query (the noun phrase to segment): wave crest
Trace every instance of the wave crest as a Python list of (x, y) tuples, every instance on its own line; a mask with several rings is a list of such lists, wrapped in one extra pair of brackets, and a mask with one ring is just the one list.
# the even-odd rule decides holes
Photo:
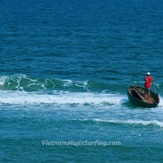
[(121, 124), (136, 125), (149, 126), (153, 125), (151, 126), (156, 126), (163, 127), (163, 122), (162, 121), (154, 120), (149, 121), (141, 120), (129, 120), (131, 119), (127, 120), (107, 120), (97, 119), (93, 119), (93, 121), (100, 122), (108, 123), (115, 124)]
[(59, 90), (75, 92), (96, 91), (103, 91), (107, 90), (111, 86), (106, 83), (103, 83), (95, 81), (76, 81), (63, 79), (45, 78), (32, 78), (26, 75), (20, 74), (18, 75), (4, 76), (0, 76), (0, 90), (17, 90), (29, 92), (37, 91), (52, 90)]

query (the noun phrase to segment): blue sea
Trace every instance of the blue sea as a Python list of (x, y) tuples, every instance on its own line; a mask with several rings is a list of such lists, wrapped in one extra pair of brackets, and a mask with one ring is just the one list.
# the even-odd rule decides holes
[[(0, 0), (0, 163), (7, 163), (77, 163), (163, 163), (163, 158), (163, 70), (163, 0), (157, 0), (45, 0)], [(144, 77), (149, 70), (158, 89), (160, 97), (160, 102), (157, 108), (144, 108), (133, 106), (129, 101), (126, 93), (128, 86), (138, 83), (143, 86)]]

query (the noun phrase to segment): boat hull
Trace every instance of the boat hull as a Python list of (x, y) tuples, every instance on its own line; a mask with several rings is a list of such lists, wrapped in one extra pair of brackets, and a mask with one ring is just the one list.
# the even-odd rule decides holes
[[(127, 93), (129, 101), (134, 105), (136, 106), (149, 108), (156, 107), (158, 106), (159, 102), (159, 95), (154, 93), (155, 92), (150, 91), (150, 95), (153, 100), (153, 102), (148, 102), (146, 98), (145, 100), (145, 92), (146, 92), (145, 88), (144, 88), (137, 86), (131, 86), (129, 87), (128, 88)], [(139, 93), (142, 92), (142, 94)]]

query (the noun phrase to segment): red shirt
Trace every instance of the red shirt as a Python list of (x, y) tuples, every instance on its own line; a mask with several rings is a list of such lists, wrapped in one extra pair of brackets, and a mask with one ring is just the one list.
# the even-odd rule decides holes
[(145, 76), (144, 80), (145, 82), (144, 84), (145, 88), (148, 88), (146, 89), (150, 88), (150, 85), (153, 80), (150, 76)]

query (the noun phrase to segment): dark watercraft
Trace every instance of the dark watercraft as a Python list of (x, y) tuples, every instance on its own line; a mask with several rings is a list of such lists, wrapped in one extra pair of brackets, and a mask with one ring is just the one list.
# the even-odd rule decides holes
[(159, 101), (159, 96), (157, 92), (155, 93), (152, 91), (150, 91), (150, 98), (149, 100), (146, 92), (146, 89), (139, 86), (134, 86), (136, 85), (128, 87), (127, 93), (128, 95), (128, 97), (131, 103), (137, 106), (144, 107), (157, 107), (157, 104), (158, 106), (160, 99)]

